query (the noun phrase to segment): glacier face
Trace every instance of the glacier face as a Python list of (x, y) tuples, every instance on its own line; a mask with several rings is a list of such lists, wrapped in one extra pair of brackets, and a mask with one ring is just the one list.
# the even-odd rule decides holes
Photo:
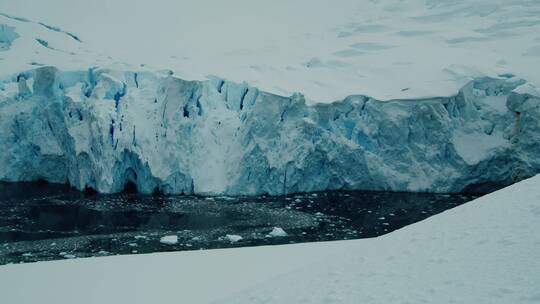
[(413, 100), (378, 101), (358, 94), (330, 104), (307, 105), (301, 93), (286, 97), (266, 93), (244, 83), (238, 84), (215, 78), (205, 81), (185, 81), (168, 73), (137, 72), (95, 68), (84, 71), (60, 71), (53, 67), (41, 67), (4, 80), (0, 85), (0, 181), (46, 181), (70, 184), (79, 189), (91, 188), (106, 193), (122, 191), (127, 185), (134, 185), (143, 193), (255, 195), (265, 193), (273, 195), (298, 192), (338, 189), (449, 192), (476, 190), (505, 185), (540, 172), (540, 98), (523, 89), (528, 83), (515, 77), (483, 78), (469, 82), (456, 96)]

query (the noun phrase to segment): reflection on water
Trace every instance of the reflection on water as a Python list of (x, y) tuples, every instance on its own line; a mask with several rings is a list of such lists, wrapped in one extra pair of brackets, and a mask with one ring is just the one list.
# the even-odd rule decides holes
[[(12, 184), (0, 183), (0, 264), (80, 257), (201, 249), (278, 244), (373, 237), (387, 233), (474, 199), (475, 195), (468, 194), (460, 195), (343, 191), (334, 191), (292, 195), (280, 197), (239, 197), (154, 196), (137, 194), (91, 195), (82, 193), (60, 185), (25, 183)], [(173, 245), (160, 243), (160, 238), (166, 235), (177, 235), (179, 242)], [(284, 237), (268, 237), (273, 227), (281, 227), (289, 234)], [(232, 243), (225, 235), (238, 235), (242, 237), (241, 241)]]

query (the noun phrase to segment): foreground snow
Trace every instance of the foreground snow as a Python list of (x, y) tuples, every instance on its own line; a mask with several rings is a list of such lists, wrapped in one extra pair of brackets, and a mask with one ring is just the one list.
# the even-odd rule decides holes
[(219, 250), (183, 252), (70, 260), (0, 267), (0, 286), (2, 302), (11, 303), (257, 303), (503, 303), (538, 303), (540, 299), (540, 259), (540, 175), (382, 237), (361, 240)]
[(48, 0), (0, 1), (0, 12), (59, 27), (62, 31), (76, 34), (81, 43), (61, 32), (48, 35), (45, 28), (35, 23), (26, 23), (0, 16), (0, 22), (48, 42), (50, 49), (38, 44), (35, 39), (13, 41), (14, 52), (0, 55), (4, 60), (0, 62), (2, 76), (26, 70), (32, 62), (56, 66), (62, 69), (77, 69), (123, 63), (153, 69), (172, 69), (180, 78), (203, 80), (210, 74), (238, 82), (245, 81), (268, 92), (284, 95), (301, 92), (311, 101), (329, 101), (341, 99), (351, 94), (363, 93), (379, 100), (453, 95), (473, 77), (491, 76), (512, 73), (538, 86), (540, 82), (537, 66), (540, 59), (540, 3), (533, 0), (482, 0), (466, 1), (420, 0), (404, 1), (396, 0), (374, 1), (343, 0), (338, 3), (324, 0), (268, 1), (235, 0), (223, 1), (162, 0), (150, 2), (123, 0)]

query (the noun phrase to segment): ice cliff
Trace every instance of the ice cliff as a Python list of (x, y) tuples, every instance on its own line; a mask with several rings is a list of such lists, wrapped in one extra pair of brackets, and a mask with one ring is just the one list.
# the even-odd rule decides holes
[(533, 89), (527, 89), (527, 83), (510, 75), (498, 78), (481, 78), (470, 82), (454, 96), (414, 100), (377, 101), (367, 96), (355, 95), (330, 104), (307, 105), (301, 93), (286, 97), (266, 93), (244, 83), (234, 83), (215, 78), (207, 81), (186, 81), (167, 73), (137, 72), (92, 68), (86, 71), (60, 71), (53, 67), (41, 67), (3, 80), (0, 85), (0, 181), (45, 181), (69, 184), (81, 190), (89, 188), (105, 193), (122, 191), (129, 184), (141, 192), (249, 195), (268, 193), (274, 195), (297, 192), (337, 189), (450, 192), (483, 190), (508, 184), (540, 172), (540, 99)]

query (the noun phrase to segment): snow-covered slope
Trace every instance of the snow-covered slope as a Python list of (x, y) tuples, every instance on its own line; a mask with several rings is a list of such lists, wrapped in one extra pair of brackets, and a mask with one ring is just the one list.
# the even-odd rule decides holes
[[(540, 3), (536, 0), (416, 0), (406, 1), (396, 0), (374, 1), (342, 0), (338, 2), (326, 0), (266, 1), (238, 0), (219, 1), (159, 0), (154, 1), (108, 0), (19, 0), (0, 2), (0, 12), (54, 25), (76, 34), (93, 53), (77, 52), (68, 44), (50, 42), (53, 47), (76, 52), (77, 56), (64, 56), (67, 62), (51, 61), (40, 56), (35, 61), (71, 70), (72, 59), (81, 62), (93, 61), (97, 65), (120, 62), (138, 66), (142, 64), (157, 69), (172, 69), (179, 77), (189, 80), (203, 80), (209, 74), (237, 82), (245, 81), (265, 91), (282, 95), (301, 92), (311, 101), (333, 101), (354, 94), (365, 94), (380, 100), (453, 95), (473, 77), (495, 76), (511, 72), (537, 86), (540, 82), (538, 64), (540, 58)], [(0, 70), (2, 74), (19, 72), (23, 69), (12, 69), (5, 60)], [(8, 24), (18, 28), (27, 27), (21, 21)], [(95, 53), (106, 54), (99, 57)]]
[(248, 195), (266, 193), (273, 194), (338, 189), (450, 192), (468, 190), (488, 190), (532, 175), (540, 171), (540, 97), (520, 92), (530, 84), (518, 78), (483, 78), (470, 82), (455, 96), (416, 100), (398, 100), (383, 102), (361, 95), (354, 95), (332, 104), (307, 105), (301, 94), (285, 97), (267, 93), (250, 86), (217, 79), (202, 82), (185, 80), (166, 74), (95, 69), (84, 71), (61, 72), (52, 67), (43, 67), (17, 75), (3, 82), (0, 99), (0, 181), (30, 181), (42, 179), (53, 182), (68, 183), (79, 189), (92, 188), (102, 192), (119, 192), (131, 181), (142, 192)]
[(46, 65), (57, 66), (69, 69), (78, 69), (100, 64), (110, 64), (110, 60), (103, 56), (88, 50), (78, 36), (55, 26), (21, 17), (9, 15), (4, 13), (0, 10), (0, 77), (10, 76), (32, 68)]
[(379, 238), (335, 242), (183, 252), (81, 259), (18, 265), (0, 266), (0, 289), (2, 303), (80, 303), (235, 303), (386, 303), (470, 303), (479, 304), (538, 303), (540, 299), (540, 276), (537, 272), (540, 268), (540, 176), (537, 176)]

